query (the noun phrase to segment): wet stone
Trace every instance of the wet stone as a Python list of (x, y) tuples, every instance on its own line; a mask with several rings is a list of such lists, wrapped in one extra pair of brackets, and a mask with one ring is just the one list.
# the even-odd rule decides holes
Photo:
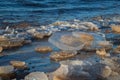
[(39, 47), (35, 48), (35, 51), (38, 52), (43, 53), (47, 53), (52, 51), (52, 48), (48, 46), (41, 46), (43, 47)]
[(10, 80), (10, 79), (15, 77), (14, 73), (13, 75), (14, 67), (12, 66), (7, 65), (9, 66), (0, 66), (0, 76), (2, 79), (3, 80)]
[(50, 55), (50, 59), (56, 61), (60, 61), (72, 58), (76, 56), (77, 54), (77, 52), (75, 51), (61, 51), (59, 52), (54, 52)]
[(26, 63), (22, 61), (10, 61), (10, 63), (14, 68), (19, 69), (23, 69), (27, 68)]

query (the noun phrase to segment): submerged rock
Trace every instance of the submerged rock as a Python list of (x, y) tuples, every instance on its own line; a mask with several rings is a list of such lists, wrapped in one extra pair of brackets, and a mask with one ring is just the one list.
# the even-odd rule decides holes
[(35, 51), (43, 53), (51, 52), (52, 50), (52, 48), (48, 46), (41, 46), (43, 47), (39, 47), (35, 48)]
[(10, 79), (15, 78), (14, 69), (14, 67), (9, 65), (7, 66), (0, 66), (0, 76), (1, 80), (12, 80)]
[(25, 69), (26, 67), (26, 63), (21, 61), (10, 61), (10, 64), (14, 67), (18, 69)]
[(24, 77), (26, 78), (23, 80), (48, 80), (48, 79), (47, 75), (43, 72), (33, 72), (31, 73)]
[(59, 63), (57, 63), (52, 61), (51, 62), (49, 58), (45, 58), (41, 57), (42, 58), (38, 57), (33, 57), (35, 58), (31, 58), (26, 61), (27, 65), (29, 69), (29, 70), (26, 71), (30, 72), (34, 72), (38, 71), (43, 72), (52, 72), (58, 68), (60, 66)]
[(10, 65), (6, 66), (0, 66), (0, 74), (8, 74), (13, 72), (14, 71), (14, 67), (12, 66), (8, 66)]
[(120, 33), (120, 25), (112, 25), (111, 27), (112, 31), (116, 33)]
[(56, 61), (60, 61), (65, 60), (71, 58), (72, 58), (78, 53), (75, 51), (61, 51), (59, 52), (55, 52), (51, 54), (53, 55), (50, 55), (50, 59)]
[(24, 40), (23, 39), (15, 38), (10, 39), (12, 38), (8, 39), (10, 38), (4, 38), (0, 40), (0, 46), (4, 48), (2, 49), (6, 49), (15, 47), (19, 47), (23, 45)]
[(120, 43), (120, 34), (114, 33), (110, 33), (106, 34), (106, 39), (117, 45), (119, 45)]

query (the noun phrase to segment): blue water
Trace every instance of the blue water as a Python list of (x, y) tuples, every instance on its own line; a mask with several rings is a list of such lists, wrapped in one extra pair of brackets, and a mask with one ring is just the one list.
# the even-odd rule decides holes
[(120, 0), (0, 0), (0, 24), (9, 23), (14, 23), (18, 22), (27, 21), (31, 23), (34, 23), (40, 25), (44, 24), (48, 24), (57, 20), (71, 20), (76, 18), (77, 19), (84, 19), (86, 17), (91, 17), (100, 15), (113, 14), (120, 14)]

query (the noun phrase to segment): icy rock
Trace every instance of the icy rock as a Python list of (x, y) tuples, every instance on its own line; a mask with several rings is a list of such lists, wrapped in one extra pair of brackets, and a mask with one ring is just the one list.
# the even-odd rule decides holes
[(110, 76), (112, 72), (111, 68), (108, 66), (104, 66), (106, 67), (102, 68), (101, 73), (100, 75), (105, 78)]
[(70, 26), (69, 22), (65, 21), (58, 21), (52, 24), (54, 26)]
[(77, 20), (71, 22), (67, 21), (58, 21), (50, 25), (52, 25), (52, 26), (65, 27), (69, 27), (75, 29), (87, 30), (98, 31), (98, 29), (99, 31), (98, 26), (91, 22), (84, 22)]
[[(61, 64), (60, 68), (59, 68), (54, 72), (54, 76), (53, 80), (92, 80), (91, 77), (91, 76), (88, 72), (82, 71), (82, 70), (81, 66), (83, 63), (80, 61), (81, 65), (80, 66), (80, 64), (73, 64), (75, 65), (69, 64), (70, 65), (66, 64), (68, 65), (64, 64)], [(78, 60), (78, 62), (79, 62), (79, 61)]]
[(113, 21), (116, 22), (120, 22), (120, 16), (115, 16), (114, 18), (113, 16)]
[(24, 77), (26, 78), (23, 80), (48, 80), (48, 79), (47, 75), (43, 72), (33, 72), (31, 73)]
[(112, 44), (109, 42), (105, 40), (105, 35), (101, 33), (93, 33), (79, 32), (71, 32), (73, 33), (69, 32), (63, 32), (65, 33), (61, 32), (57, 32), (55, 33), (49, 38), (49, 42), (50, 42), (54, 45), (60, 49), (65, 50), (79, 50), (83, 49), (88, 50), (96, 50), (98, 48), (103, 48), (107, 49), (106, 48), (108, 49), (112, 47)]
[(111, 75), (112, 71), (112, 69), (108, 66), (104, 65), (106, 64), (97, 63), (91, 66), (87, 69), (83, 69), (88, 72), (89, 72), (93, 79), (94, 80), (98, 79), (103, 80)]
[(91, 22), (81, 22), (80, 24), (85, 26), (90, 30), (94, 31), (98, 31), (99, 30), (97, 25), (96, 25)]
[(21, 38), (25, 40), (31, 40), (32, 39), (32, 35), (28, 33), (19, 33), (15, 36), (18, 38)]
[[(60, 49), (65, 50), (78, 50), (82, 49), (82, 48), (84, 45), (85, 44), (81, 44), (79, 40), (76, 38), (74, 38), (74, 35), (73, 37), (71, 32), (64, 33), (66, 32), (62, 33), (64, 32), (57, 32), (55, 33), (50, 37), (48, 41)], [(64, 38), (64, 36), (65, 36), (65, 37)], [(61, 38), (62, 38), (62, 39), (61, 40)]]
[(27, 30), (28, 33), (32, 33), (36, 32), (36, 29), (34, 28), (30, 29)]
[(95, 33), (89, 32), (91, 33), (87, 32), (89, 33), (83, 32), (73, 32), (73, 35), (78, 38), (80, 39), (83, 44), (86, 44), (86, 46), (84, 46), (84, 49), (87, 50), (94, 50), (98, 48), (98, 49), (101, 48), (109, 49), (112, 48), (112, 44), (108, 41), (105, 40), (105, 35), (101, 33)]
[(15, 67), (11, 66), (7, 65), (9, 66), (0, 66), (0, 74), (8, 74), (13, 72), (14, 68)]
[(97, 41), (101, 41), (105, 40), (104, 36), (105, 38), (105, 35), (101, 33), (87, 32), (84, 32), (80, 31), (78, 32), (72, 32), (73, 35), (80, 38), (83, 38), (87, 36), (88, 40), (90, 38), (91, 39), (92, 37), (92, 40)]
[(46, 30), (42, 30), (39, 28), (34, 28), (36, 29), (31, 29), (26, 31), (31, 34), (33, 37), (33, 38), (40, 39), (41, 39), (47, 36), (48, 38), (52, 33), (53, 32)]

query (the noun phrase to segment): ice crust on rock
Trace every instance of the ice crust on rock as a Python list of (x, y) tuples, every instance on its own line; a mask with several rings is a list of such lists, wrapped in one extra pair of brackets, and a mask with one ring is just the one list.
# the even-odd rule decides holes
[[(74, 37), (74, 36), (72, 36), (72, 33), (71, 32), (63, 33), (61, 32), (61, 33), (59, 32), (54, 33), (52, 36), (49, 38), (49, 42), (58, 47), (59, 49), (62, 49), (62, 50), (79, 50), (82, 49), (83, 46), (85, 45), (80, 43), (79, 41), (76, 40), (73, 38), (73, 41), (71, 41), (71, 43), (69, 43), (69, 45), (65, 44), (64, 42), (67, 42), (67, 40), (64, 41), (64, 42), (63, 41), (61, 41), (61, 38), (64, 34), (65, 36), (71, 36)], [(75, 42), (72, 42), (75, 41)], [(68, 39), (69, 40), (69, 39)], [(72, 40), (72, 39), (71, 40)]]
[[(80, 50), (84, 48), (84, 49), (89, 50), (94, 50), (98, 48), (104, 48), (112, 46), (112, 44), (108, 41), (105, 40), (105, 35), (101, 33), (88, 32), (84, 32), (78, 31), (80, 32), (60, 32), (62, 33), (58, 32), (54, 33), (49, 39), (50, 44), (51, 43), (60, 49), (65, 50)], [(84, 37), (79, 37), (82, 36), (83, 36), (84, 34)], [(86, 45), (87, 42), (87, 47)], [(83, 39), (84, 38), (86, 39)]]

